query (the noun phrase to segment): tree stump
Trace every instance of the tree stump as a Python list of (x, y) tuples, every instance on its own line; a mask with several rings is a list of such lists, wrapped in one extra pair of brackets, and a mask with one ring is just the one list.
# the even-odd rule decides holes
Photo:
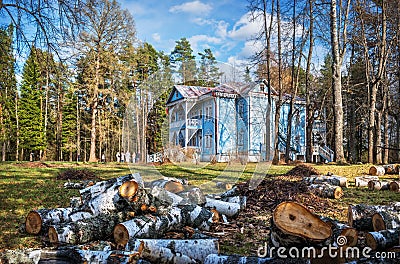
[(271, 239), (274, 246), (278, 247), (305, 246), (309, 245), (316, 246), (324, 246), (332, 235), (332, 231), (331, 226), (323, 221), (317, 216), (301, 205), (294, 202), (284, 202), (279, 204), (273, 212), (271, 228)]

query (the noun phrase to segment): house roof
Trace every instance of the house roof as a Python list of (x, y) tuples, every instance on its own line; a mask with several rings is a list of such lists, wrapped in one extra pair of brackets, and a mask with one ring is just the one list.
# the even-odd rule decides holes
[(176, 88), (181, 95), (185, 98), (197, 98), (202, 95), (206, 94), (210, 92), (215, 88), (211, 87), (193, 86), (181, 85), (175, 85), (174, 87)]

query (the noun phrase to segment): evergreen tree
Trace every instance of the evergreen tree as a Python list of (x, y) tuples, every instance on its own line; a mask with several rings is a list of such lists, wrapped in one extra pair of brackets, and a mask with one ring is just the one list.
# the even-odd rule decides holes
[(176, 68), (182, 79), (182, 84), (189, 84), (194, 81), (195, 81), (196, 77), (196, 67), (195, 56), (193, 55), (193, 51), (189, 42), (186, 38), (182, 38), (178, 41), (176, 41), (176, 45), (174, 49), (171, 53), (170, 57), (172, 65)]
[(7, 29), (0, 29), (0, 140), (2, 156), (0, 160), (4, 161), (7, 159), (6, 154), (12, 151), (11, 147), (15, 145), (10, 143), (16, 138), (15, 117), (15, 103), (17, 94), (16, 89), (16, 81), (14, 67), (15, 60), (13, 54), (12, 40), (13, 34), (13, 26), (10, 25)]
[(44, 80), (40, 70), (39, 57), (40, 50), (33, 47), (23, 68), (23, 77), (20, 94), (19, 113), (20, 131), (21, 147), (24, 151), (35, 152), (36, 158), (39, 154), (39, 150), (44, 150), (46, 145), (43, 128), (43, 119), (41, 107), (43, 94), (43, 90), (42, 89)]
[(77, 141), (76, 143), (77, 134), (76, 113), (77, 109), (76, 104), (77, 106), (77, 95), (73, 91), (69, 90), (65, 95), (64, 99), (63, 112), (62, 135), (62, 150), (68, 153), (69, 159), (71, 162), (73, 159), (73, 154), (77, 148)]
[(201, 57), (200, 65), (199, 70), (198, 76), (199, 82), (204, 83), (204, 85), (215, 86), (220, 83), (220, 78), (222, 74), (217, 66), (217, 62), (211, 50), (211, 49), (208, 48), (204, 50), (204, 53), (198, 53)]

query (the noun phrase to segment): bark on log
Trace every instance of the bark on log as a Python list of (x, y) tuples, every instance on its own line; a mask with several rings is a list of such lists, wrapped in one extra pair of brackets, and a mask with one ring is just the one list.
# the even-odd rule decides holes
[(369, 170), (369, 174), (375, 176), (383, 176), (385, 173), (385, 168), (382, 166), (377, 166), (373, 165), (375, 166), (371, 166)]
[(216, 182), (216, 186), (217, 188), (225, 190), (229, 190), (233, 188), (233, 184), (232, 183), (222, 182)]
[(377, 176), (364, 176), (366, 175), (362, 176), (355, 177), (355, 186), (358, 187), (367, 187), (369, 181), (374, 180), (379, 181), (379, 177)]
[(94, 185), (95, 183), (92, 181), (73, 182), (68, 181), (69, 182), (65, 182), (63, 186), (66, 189), (83, 189)]
[(373, 228), (374, 231), (379, 231), (389, 229), (393, 229), (400, 228), (400, 211), (392, 211), (391, 209), (387, 209), (378, 213), (376, 213), (372, 216)]
[(184, 191), (184, 188), (183, 183), (175, 179), (172, 180), (169, 178), (165, 179), (156, 180), (151, 182), (145, 183), (145, 187), (151, 189), (157, 186), (158, 187), (164, 188), (166, 190), (173, 193), (176, 193)]
[(383, 230), (375, 232), (370, 232), (366, 234), (366, 239), (365, 239), (367, 246), (371, 248), (373, 250), (382, 250), (387, 249), (391, 247), (399, 245), (400, 229), (395, 229), (397, 230)]
[[(167, 248), (174, 252), (178, 252), (196, 261), (196, 263), (203, 263), (208, 255), (218, 253), (218, 239), (131, 239), (127, 244), (125, 248), (126, 251), (138, 251), (142, 248), (141, 252), (155, 256), (158, 248)], [(161, 263), (158, 259), (152, 262)], [(144, 258), (148, 259), (147, 257)]]
[(350, 226), (355, 228), (360, 231), (374, 231), (373, 223), (372, 218), (374, 214), (387, 211), (400, 211), (400, 203), (394, 203), (387, 205), (367, 205), (363, 204), (353, 205), (349, 205), (348, 210), (348, 222)]
[(206, 201), (205, 195), (204, 194), (201, 190), (200, 188), (196, 187), (182, 192), (177, 193), (177, 195), (178, 195), (190, 202), (192, 204), (203, 205)]
[(145, 248), (141, 251), (140, 257), (145, 259), (151, 262), (152, 263), (173, 264), (183, 264), (196, 263), (196, 261), (188, 256), (183, 254), (179, 252), (174, 252), (170, 249), (165, 247), (153, 247), (150, 251)]
[(225, 192), (219, 195), (222, 198), (230, 197), (235, 196), (237, 196), (241, 194), (239, 188), (236, 186), (235, 185), (232, 189), (228, 190)]
[(310, 191), (318, 196), (323, 198), (327, 198), (340, 199), (344, 194), (342, 188), (339, 186), (333, 186), (329, 184), (325, 183), (323, 184), (313, 184), (309, 186)]
[(34, 210), (28, 213), (26, 218), (25, 225), (26, 231), (30, 234), (38, 235), (39, 234), (46, 234), (50, 225), (66, 222), (75, 221), (92, 217), (93, 216), (91, 213), (87, 212), (76, 211), (76, 208), (69, 207), (67, 208), (43, 209)]
[(389, 188), (389, 182), (386, 181), (372, 180), (368, 182), (368, 189), (372, 191), (375, 190), (388, 190)]
[(206, 202), (204, 206), (204, 207), (217, 210), (219, 213), (225, 215), (229, 217), (234, 217), (238, 215), (241, 209), (241, 208), (240, 204), (236, 203), (232, 203), (214, 199), (206, 197)]
[(105, 240), (111, 236), (112, 236), (114, 227), (119, 223), (125, 221), (129, 219), (128, 214), (120, 212), (115, 214), (103, 214), (87, 219), (79, 221), (58, 224), (56, 225), (50, 226), (48, 233), (49, 239), (51, 243), (58, 244), (80, 244), (89, 242), (97, 240)]
[(299, 204), (294, 202), (283, 202), (277, 206), (273, 213), (271, 221), (271, 240), (274, 246), (278, 247), (305, 246), (309, 245), (318, 246), (322, 246), (327, 244), (332, 235), (332, 231), (331, 226), (323, 221), (316, 215), (311, 212), (306, 208)]
[(140, 185), (140, 181), (136, 180), (134, 175), (129, 175), (99, 183), (93, 186), (82, 190), (81, 193), (83, 204), (81, 208), (83, 210), (92, 212), (95, 215), (113, 213), (126, 210), (130, 207), (129, 211), (140, 212), (141, 206), (150, 202), (147, 193)]
[(308, 184), (320, 184), (327, 183), (334, 186), (346, 187), (347, 189), (348, 185), (348, 182), (346, 177), (344, 177), (333, 175), (329, 175), (331, 176), (316, 176), (304, 177), (303, 180)]
[(393, 192), (399, 192), (400, 190), (400, 181), (394, 181), (390, 182), (389, 186), (389, 190)]
[[(273, 260), (270, 258), (265, 258), (249, 256), (231, 255), (227, 255), (211, 254), (209, 255), (208, 255), (204, 262), (204, 264), (230, 264), (234, 263), (247, 264), (262, 264), (271, 262)], [(297, 263), (306, 263), (305, 261), (303, 262), (301, 260), (297, 260)]]
[[(338, 238), (341, 236), (346, 238), (346, 239), (345, 243), (340, 245), (341, 246), (348, 247), (352, 247), (357, 245), (358, 241), (358, 231), (354, 228), (353, 228), (346, 224), (337, 222), (338, 221), (329, 218), (321, 217), (322, 220), (327, 223), (331, 225), (333, 236), (334, 242), (337, 246)], [(344, 241), (339, 241), (339, 243), (343, 242)]]
[(385, 174), (398, 174), (397, 165), (395, 164), (389, 164), (381, 166), (385, 169)]
[(160, 216), (155, 216), (147, 215), (136, 217), (128, 221), (118, 224), (114, 229), (114, 239), (117, 244), (125, 246), (129, 239), (136, 238), (159, 238), (168, 231), (180, 229), (185, 226), (189, 226), (194, 228), (198, 228), (204, 230), (209, 230), (212, 220), (213, 214), (204, 208), (194, 205), (187, 205), (180, 208), (176, 207), (172, 207), (168, 214)]
[(240, 205), (240, 208), (241, 210), (245, 209), (247, 202), (247, 197), (245, 196), (233, 196), (231, 197), (221, 198), (221, 200), (227, 202), (232, 203), (236, 203)]

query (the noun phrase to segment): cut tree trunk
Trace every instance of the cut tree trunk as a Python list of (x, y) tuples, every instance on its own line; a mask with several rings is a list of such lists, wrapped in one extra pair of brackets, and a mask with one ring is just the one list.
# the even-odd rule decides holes
[[(209, 254), (219, 254), (218, 239), (133, 239), (128, 242), (124, 250), (131, 251), (140, 251), (146, 255), (142, 255), (145, 259), (151, 260), (147, 256), (148, 255), (157, 257), (158, 248), (168, 248), (173, 252), (180, 253), (196, 261), (196, 263), (203, 263), (206, 258)], [(155, 263), (160, 263), (160, 260), (156, 259), (151, 259)]]
[[(271, 263), (272, 259), (270, 258), (266, 258), (250, 256), (230, 255), (209, 254), (211, 255), (208, 255), (204, 262), (204, 264), (230, 264), (234, 263), (247, 264), (260, 264)], [(303, 261), (299, 259), (295, 262), (300, 264), (302, 263), (306, 263), (306, 261)]]
[(57, 224), (49, 227), (48, 235), (51, 243), (58, 244), (80, 244), (89, 242), (97, 240), (104, 240), (110, 237), (113, 233), (113, 229), (118, 223), (123, 222), (129, 219), (126, 213), (122, 213), (110, 214), (102, 214), (88, 219), (72, 222)]
[(367, 205), (363, 204), (353, 205), (349, 205), (348, 210), (348, 222), (350, 226), (355, 228), (360, 231), (374, 231), (373, 223), (372, 218), (374, 214), (387, 211), (400, 211), (400, 203), (394, 203), (387, 205)]
[(241, 208), (240, 204), (236, 203), (227, 202), (206, 197), (206, 202), (204, 206), (204, 207), (217, 210), (219, 213), (225, 215), (229, 217), (234, 217), (238, 215), (241, 209)]
[(178, 230), (185, 226), (189, 226), (193, 228), (198, 228), (202, 230), (209, 230), (212, 220), (213, 214), (204, 208), (194, 205), (187, 205), (180, 208), (176, 207), (172, 207), (168, 214), (160, 216), (154, 216), (148, 215), (136, 217), (128, 221), (118, 224), (114, 229), (114, 240), (119, 245), (126, 245), (130, 238), (159, 238), (168, 231), (174, 230)]
[(394, 181), (390, 182), (389, 186), (389, 190), (395, 192), (399, 192), (400, 190), (400, 181)]
[(135, 180), (133, 174), (98, 183), (88, 188), (81, 190), (81, 196), (83, 203), (81, 207), (82, 210), (89, 211), (95, 215), (113, 213), (126, 210), (130, 208), (129, 210), (135, 212), (140, 212), (141, 206), (144, 204), (149, 204), (150, 200), (145, 190), (140, 185), (140, 181)]
[(318, 196), (323, 198), (327, 198), (340, 199), (344, 194), (342, 188), (339, 186), (333, 186), (329, 184), (325, 183), (321, 184), (313, 184), (307, 187), (311, 190), (311, 192)]
[(216, 182), (216, 186), (217, 188), (225, 190), (229, 190), (233, 188), (233, 184), (232, 183), (222, 182)]
[(383, 230), (400, 228), (400, 211), (393, 211), (389, 209), (387, 210), (382, 210), (381, 212), (377, 213), (376, 213), (372, 216), (373, 228), (374, 231), (379, 231)]
[(389, 188), (389, 182), (386, 181), (372, 180), (368, 182), (368, 189), (372, 191), (375, 190), (388, 190)]
[(188, 256), (183, 254), (180, 252), (175, 252), (170, 249), (165, 247), (155, 246), (151, 249), (151, 251), (144, 248), (143, 249), (140, 255), (140, 257), (151, 262), (152, 263), (175, 264), (187, 264), (191, 263), (195, 264), (197, 262), (196, 261)]
[(379, 181), (379, 177), (377, 176), (369, 176), (363, 175), (365, 176), (361, 176), (355, 177), (355, 186), (358, 187), (366, 187), (368, 186), (368, 182), (372, 180)]
[(322, 220), (327, 223), (331, 225), (334, 241), (337, 245), (338, 239), (341, 240), (340, 238), (341, 236), (346, 238), (345, 243), (341, 243), (344, 241), (339, 241), (339, 246), (352, 247), (357, 245), (358, 241), (358, 231), (354, 228), (353, 228), (346, 224), (337, 222), (338, 221), (329, 218), (321, 217)]
[(222, 198), (230, 197), (235, 196), (237, 196), (241, 194), (239, 189), (238, 186), (234, 186), (232, 189), (228, 190), (225, 192), (219, 195)]
[(283, 202), (277, 206), (273, 213), (271, 221), (271, 240), (274, 246), (278, 247), (305, 246), (309, 245), (316, 246), (322, 246), (327, 244), (332, 236), (332, 232), (331, 225), (323, 221), (316, 215), (311, 212), (306, 208), (299, 204), (294, 202)]
[(92, 181), (73, 182), (68, 181), (69, 182), (65, 182), (63, 186), (66, 189), (83, 189), (94, 185), (94, 182)]
[(54, 224), (75, 221), (92, 217), (93, 216), (91, 213), (87, 212), (76, 211), (76, 208), (69, 207), (67, 208), (43, 209), (34, 210), (28, 213), (25, 223), (26, 231), (30, 234), (35, 234), (33, 235), (42, 234), (47, 234), (49, 226)]
[(177, 193), (177, 195), (178, 195), (190, 202), (192, 204), (203, 205), (206, 201), (204, 193), (202, 192), (200, 188), (196, 187), (182, 192)]
[(391, 247), (399, 245), (400, 229), (395, 229), (397, 230), (383, 230), (375, 232), (370, 232), (366, 234), (366, 238), (365, 239), (367, 246), (371, 248), (373, 250), (382, 250), (387, 249)]
[(377, 166), (373, 165), (375, 166), (371, 166), (369, 170), (369, 175), (378, 176), (383, 176), (385, 173), (385, 168), (382, 166)]
[(168, 179), (159, 179), (161, 180), (157, 180), (147, 183), (145, 183), (145, 187), (151, 189), (157, 186), (158, 187), (164, 188), (166, 190), (173, 193), (176, 193), (184, 191), (184, 185), (180, 181), (173, 179), (174, 180)]
[(328, 176), (316, 176), (304, 177), (303, 180), (308, 184), (318, 184), (327, 183), (334, 186), (346, 187), (347, 189), (348, 185), (348, 182), (346, 177), (343, 177), (334, 175), (330, 175)]
[(395, 164), (389, 164), (381, 166), (384, 167), (385, 171), (385, 174), (398, 174), (397, 165)]
[(242, 210), (246, 207), (247, 201), (247, 197), (245, 196), (233, 196), (231, 197), (221, 198), (221, 200), (227, 202), (232, 203), (236, 203), (240, 205), (240, 209)]

